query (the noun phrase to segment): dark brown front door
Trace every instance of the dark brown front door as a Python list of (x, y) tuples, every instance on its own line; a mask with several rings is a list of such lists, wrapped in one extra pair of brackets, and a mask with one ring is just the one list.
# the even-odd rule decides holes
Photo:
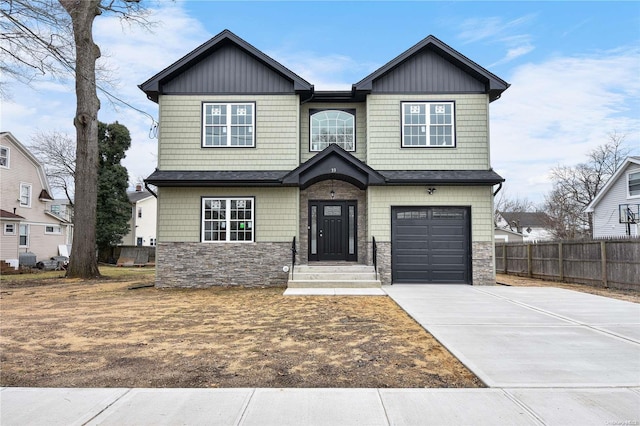
[(357, 201), (309, 201), (309, 261), (327, 261), (332, 260), (357, 261)]

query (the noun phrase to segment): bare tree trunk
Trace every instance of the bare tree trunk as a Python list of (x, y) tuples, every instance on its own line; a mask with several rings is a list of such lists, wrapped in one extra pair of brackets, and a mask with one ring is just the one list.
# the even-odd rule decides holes
[(95, 73), (96, 61), (100, 56), (100, 49), (94, 42), (92, 36), (93, 20), (100, 14), (99, 5), (101, 0), (58, 0), (71, 17), (76, 50), (76, 85), (77, 107), (74, 123), (77, 135), (76, 158), (74, 235), (69, 267), (66, 276), (80, 278), (94, 278), (99, 276), (96, 247), (96, 220), (98, 165), (98, 125), (97, 116), (100, 105), (96, 90), (96, 78)]

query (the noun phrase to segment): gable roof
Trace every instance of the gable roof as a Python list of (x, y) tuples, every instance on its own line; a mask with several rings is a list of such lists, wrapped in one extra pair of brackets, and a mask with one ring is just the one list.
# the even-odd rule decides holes
[(432, 35), (430, 35), (424, 39), (372, 73), (357, 83), (352, 86), (354, 91), (372, 91), (374, 81), (386, 75), (407, 61), (421, 52), (428, 50), (435, 52), (449, 62), (465, 71), (478, 80), (484, 83), (485, 89), (490, 95), (490, 101), (498, 99), (504, 90), (511, 86), (506, 82), (449, 46)]
[(630, 164), (640, 165), (640, 156), (631, 156), (626, 158), (622, 165), (618, 169), (610, 178), (606, 183), (602, 189), (596, 195), (590, 204), (585, 208), (585, 212), (593, 212), (596, 206), (625, 171)]
[(144, 190), (146, 191), (135, 191), (127, 192), (127, 196), (129, 200), (130, 203), (136, 203), (147, 198), (152, 197), (152, 194), (148, 191)]
[(204, 59), (221, 47), (230, 43), (239, 48), (257, 60), (293, 83), (293, 87), (295, 91), (313, 91), (313, 86), (308, 82), (284, 66), (242, 39), (230, 31), (226, 29), (163, 70), (138, 86), (142, 90), (146, 93), (149, 99), (158, 102), (158, 97), (162, 90), (163, 83), (178, 75)]
[(0, 209), (0, 217), (4, 220), (16, 220), (25, 219), (24, 217), (7, 211), (5, 210)]
[(39, 194), (39, 199), (46, 201), (54, 200), (50, 195), (52, 192), (42, 163), (30, 152), (28, 148), (24, 145), (10, 132), (0, 132), (0, 143), (6, 140), (12, 144), (33, 164), (36, 169), (42, 188), (41, 192)]
[(500, 214), (505, 221), (510, 225), (514, 223), (517, 223), (519, 227), (532, 227), (543, 228), (547, 227), (550, 221), (549, 217), (546, 213), (542, 212), (500, 212)]

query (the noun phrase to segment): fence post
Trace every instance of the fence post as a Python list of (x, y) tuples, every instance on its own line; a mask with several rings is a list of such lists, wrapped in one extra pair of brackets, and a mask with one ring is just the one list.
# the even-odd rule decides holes
[(607, 261), (606, 250), (606, 244), (605, 240), (600, 242), (601, 254), (601, 259), (602, 281), (605, 288), (608, 288), (607, 268), (607, 264), (606, 259)]
[(528, 277), (532, 277), (532, 244), (527, 244), (527, 253), (528, 273)]
[(507, 262), (507, 245), (505, 244), (504, 243), (502, 247), (503, 249), (503, 264), (504, 274), (506, 274), (508, 273)]
[(563, 244), (561, 241), (558, 245), (558, 249), (559, 271), (559, 281), (563, 282), (564, 280), (563, 256)]

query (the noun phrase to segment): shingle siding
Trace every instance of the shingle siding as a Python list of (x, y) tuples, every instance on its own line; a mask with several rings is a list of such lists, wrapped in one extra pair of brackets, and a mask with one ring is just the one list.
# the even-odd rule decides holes
[[(166, 96), (160, 96), (160, 122), (158, 167), (162, 170), (291, 170), (299, 164), (299, 118), (299, 99), (297, 95), (213, 96)], [(201, 148), (202, 128), (202, 102), (256, 102), (255, 148), (234, 148), (230, 147), (208, 148)]]
[[(372, 95), (367, 96), (367, 165), (379, 170), (485, 170), (490, 168), (488, 130), (488, 96), (483, 94), (451, 95)], [(401, 148), (401, 105), (402, 101), (455, 101), (455, 126), (456, 148)]]

